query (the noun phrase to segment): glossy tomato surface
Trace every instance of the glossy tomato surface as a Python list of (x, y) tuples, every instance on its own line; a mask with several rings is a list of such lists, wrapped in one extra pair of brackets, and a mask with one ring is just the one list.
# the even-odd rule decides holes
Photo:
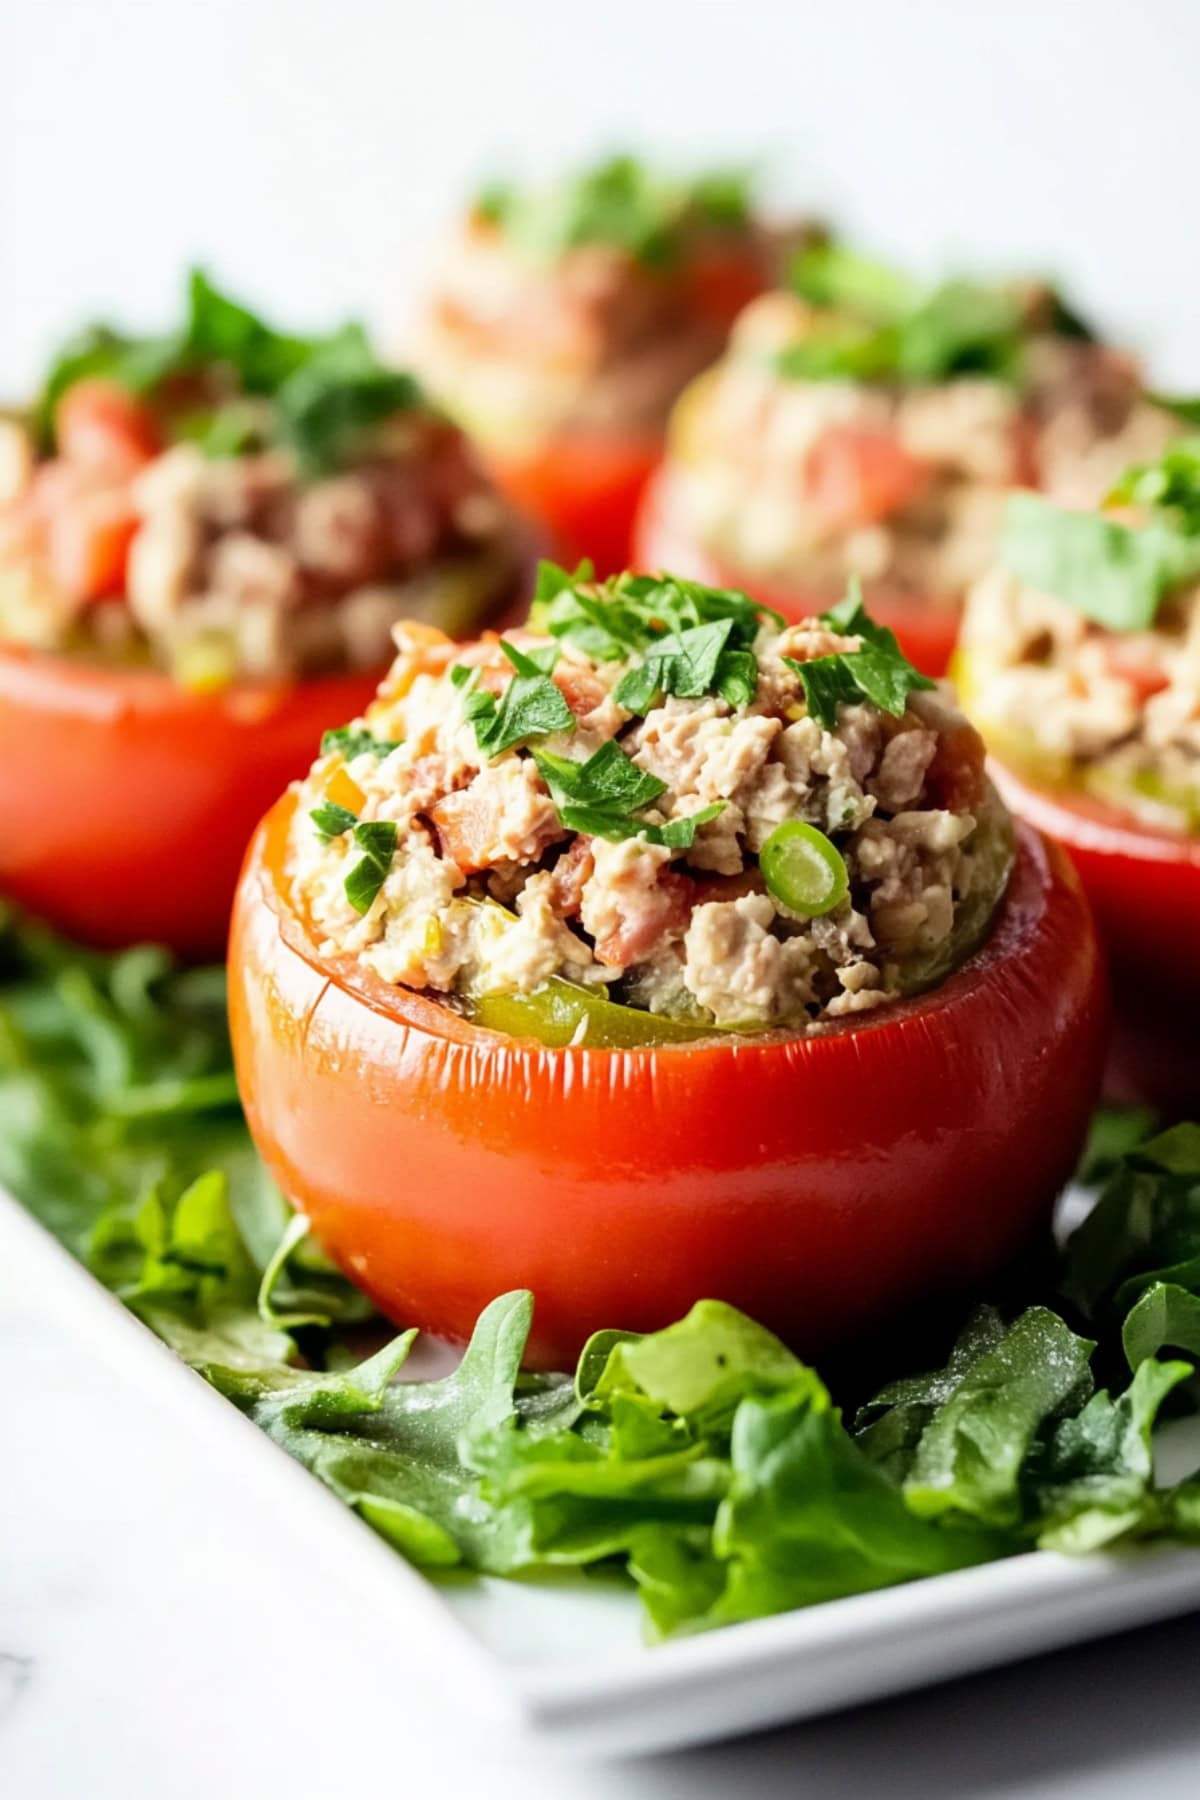
[(1200, 1106), (1200, 839), (1157, 831), (1093, 796), (1039, 789), (1007, 767), (996, 765), (994, 775), (1012, 811), (1065, 846), (1078, 870), (1111, 957), (1116, 1001), (1114, 1044), (1107, 1085), (1114, 1098), (1147, 1102), (1174, 1113)]
[[(842, 596), (775, 585), (743, 574), (708, 554), (681, 526), (673, 511), (668, 471), (661, 468), (645, 486), (632, 532), (632, 567), (649, 573), (665, 569), (714, 586), (739, 588), (791, 620), (821, 612)], [(894, 631), (906, 656), (922, 671), (937, 678), (945, 674), (954, 648), (959, 624), (959, 608), (939, 602), (924, 605), (909, 596), (898, 595), (883, 586), (866, 583), (864, 596), (873, 619)]]
[(0, 646), (0, 891), (74, 937), (105, 948), (155, 940), (190, 958), (219, 956), (224, 948), (231, 902), (244, 849), (258, 819), (287, 783), (303, 773), (316, 755), (322, 730), (358, 715), (374, 693), (377, 675), (338, 676), (294, 685), (240, 684), (208, 696), (186, 693), (161, 672), (114, 670)]
[(291, 799), (284, 799), (255, 835), (240, 885), (231, 940), (231, 1020), (239, 1079), (252, 1131), (271, 1170), (335, 1259), (394, 1319), (461, 1340), (494, 1294), (527, 1285), (537, 1297), (531, 1356), (541, 1366), (566, 1366), (593, 1328), (659, 1328), (704, 1295), (740, 1305), (807, 1353), (850, 1339), (921, 1297), (972, 1291), (1035, 1234), (1074, 1163), (1099, 1081), (1107, 1007), (1090, 911), (1064, 856), (1024, 829), (1010, 890), (988, 944), (936, 993), (887, 1008), (870, 1021), (807, 1038), (725, 1039), (639, 1050), (556, 1049), (478, 1029), (429, 998), (387, 986), (344, 959), (321, 959), (294, 908), (283, 868)]
[(642, 494), (662, 452), (662, 440), (657, 436), (562, 432), (522, 456), (490, 454), (489, 467), (499, 486), (541, 529), (549, 555), (571, 568), (586, 556), (601, 578), (629, 567), (633, 526)]

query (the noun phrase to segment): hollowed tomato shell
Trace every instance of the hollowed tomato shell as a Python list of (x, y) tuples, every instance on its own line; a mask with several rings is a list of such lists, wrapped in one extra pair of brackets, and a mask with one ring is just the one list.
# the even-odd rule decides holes
[(1074, 1164), (1096, 1092), (1104, 1048), (1105, 988), (1088, 906), (1064, 855), (1024, 828), (1010, 890), (987, 945), (936, 992), (809, 1038), (721, 1039), (651, 1050), (553, 1049), (477, 1029), (431, 999), (388, 986), (343, 959), (321, 957), (294, 906), (283, 866), (292, 800), (284, 798), (251, 843), (235, 907), (230, 960), (231, 1022), (238, 1075), (252, 1133), (272, 1172), (336, 1261), (394, 1319), (461, 1340), (496, 1293), (526, 1285), (537, 1297), (530, 1360), (565, 1367), (596, 1327), (661, 1328), (703, 1295), (739, 1305), (808, 1354), (848, 1340), (922, 1297), (973, 1291), (1035, 1235)]
[(1065, 846), (1078, 871), (1110, 954), (1116, 999), (1116, 1029), (1108, 1085), (1115, 1098), (1143, 1100), (1173, 1112), (1200, 1105), (1200, 838), (1158, 832), (1090, 795), (1042, 790), (993, 760), (993, 774), (1012, 811)]
[(209, 696), (187, 693), (159, 671), (111, 669), (0, 646), (0, 891), (79, 940), (110, 949), (145, 940), (162, 943), (189, 959), (223, 955), (233, 894), (247, 841), (267, 805), (312, 763), (323, 730), (358, 715), (374, 693), (379, 674), (329, 677), (293, 685), (241, 683)]
[(555, 434), (524, 455), (490, 453), (488, 462), (497, 484), (540, 529), (549, 553), (572, 569), (584, 557), (591, 560), (599, 578), (621, 571), (630, 565), (633, 527), (642, 493), (661, 456), (663, 445), (660, 434), (580, 433)]
[[(737, 588), (791, 620), (820, 613), (842, 596), (762, 581), (714, 558), (683, 528), (672, 505), (670, 472), (663, 466), (644, 487), (632, 533), (632, 567), (645, 572), (664, 570), (715, 586)], [(936, 600), (926, 604), (889, 590), (884, 584), (864, 583), (864, 598), (873, 619), (893, 630), (906, 656), (918, 669), (936, 678), (945, 674), (958, 637), (961, 607)]]

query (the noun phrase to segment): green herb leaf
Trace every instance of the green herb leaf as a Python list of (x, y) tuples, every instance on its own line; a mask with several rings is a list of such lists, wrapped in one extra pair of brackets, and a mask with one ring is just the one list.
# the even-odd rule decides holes
[(397, 824), (393, 821), (378, 820), (356, 823), (353, 828), (354, 843), (364, 852), (345, 877), (344, 890), (351, 905), (361, 914), (367, 913), (381, 890), (390, 870), (397, 843)]
[[(545, 663), (557, 654), (553, 648), (530, 655), (505, 642), (501, 646), (516, 671), (498, 700), (486, 691), (467, 688), (464, 705), (467, 718), (473, 724), (479, 750), (489, 759), (534, 737), (575, 730), (575, 718), (563, 694), (545, 670)], [(467, 684), (460, 681), (455, 684), (466, 689)]]
[(344, 467), (361, 456), (373, 430), (387, 421), (422, 404), (423, 395), (413, 375), (386, 367), (377, 360), (361, 327), (353, 324), (314, 350), (275, 392), (279, 440), (292, 450), (302, 473), (312, 477)]
[(511, 184), (492, 183), (476, 197), (476, 214), (501, 230), (520, 251), (539, 260), (553, 261), (586, 244), (603, 244), (615, 247), (649, 268), (662, 269), (676, 262), (684, 250), (688, 228), (699, 224), (726, 229), (743, 229), (749, 216), (750, 176), (744, 171), (711, 171), (686, 184), (658, 178), (635, 158), (618, 155), (544, 190), (522, 190)]
[(860, 581), (853, 577), (846, 597), (821, 619), (841, 635), (862, 638), (861, 648), (803, 661), (784, 656), (783, 661), (800, 677), (810, 714), (827, 729), (836, 729), (839, 705), (866, 701), (895, 717), (904, 715), (911, 692), (932, 689), (936, 684), (914, 668), (903, 654), (893, 631), (874, 622), (864, 609)]
[(332, 802), (325, 802), (310, 811), (309, 815), (320, 837), (326, 841), (352, 830), (357, 823), (357, 815), (347, 808)]
[(1112, 631), (1148, 630), (1166, 593), (1200, 573), (1200, 538), (1190, 539), (1173, 527), (1157, 522), (1138, 527), (1127, 526), (1100, 514), (1065, 511), (1040, 496), (1021, 493), (1009, 498), (1000, 545), (1000, 560), (1010, 572), (1034, 588), (1061, 600)]
[(677, 849), (691, 848), (697, 828), (720, 814), (724, 803), (715, 803), (686, 818), (659, 825), (634, 817), (666, 792), (666, 784), (648, 771), (641, 770), (612, 739), (585, 761), (579, 762), (534, 751), (534, 758), (567, 830), (616, 841), (639, 835), (654, 843)]
[(320, 752), (322, 756), (337, 752), (348, 762), (359, 756), (367, 753), (382, 757), (399, 746), (397, 741), (378, 738), (368, 729), (355, 726), (345, 726), (324, 731), (321, 741)]
[(641, 665), (627, 672), (614, 689), (614, 700), (628, 712), (643, 715), (665, 694), (683, 698), (697, 698), (715, 690), (720, 662), (733, 626), (732, 618), (724, 618), (690, 628), (656, 643)]
[(908, 1508), (926, 1518), (954, 1514), (994, 1527), (1018, 1525), (1022, 1515), (1020, 1481), (1022, 1466), (1044, 1422), (1080, 1403), (1091, 1390), (1089, 1364), (1094, 1342), (1076, 1336), (1057, 1315), (1040, 1306), (1024, 1312), (995, 1346), (971, 1360), (951, 1394), (937, 1407), (919, 1442), (903, 1491)]
[(800, 380), (843, 379), (867, 382), (935, 383), (971, 374), (1018, 383), (1023, 374), (1025, 341), (1032, 326), (1021, 293), (998, 285), (955, 279), (925, 291), (901, 273), (836, 243), (812, 246), (793, 262), (791, 283), (802, 298), (829, 315), (812, 320), (803, 338), (779, 351), (775, 362), (782, 375)]

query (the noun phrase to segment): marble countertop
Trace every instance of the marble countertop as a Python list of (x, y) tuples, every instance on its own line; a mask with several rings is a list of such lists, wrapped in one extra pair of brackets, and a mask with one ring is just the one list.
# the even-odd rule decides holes
[(363, 1614), (360, 1594), (342, 1590), (334, 1570), (304, 1569), (304, 1549), (286, 1525), (208, 1473), (204, 1449), (163, 1406), (88, 1354), (71, 1328), (0, 1268), (0, 1793), (8, 1800), (219, 1800), (279, 1791), (296, 1800), (332, 1795), (482, 1794), (490, 1800), (728, 1800), (728, 1795), (970, 1800), (976, 1796), (1190, 1799), (1200, 1783), (1200, 1616), (770, 1735), (689, 1753), (617, 1763), (573, 1761), (477, 1724), (464, 1694), (435, 1688), (403, 1615)]

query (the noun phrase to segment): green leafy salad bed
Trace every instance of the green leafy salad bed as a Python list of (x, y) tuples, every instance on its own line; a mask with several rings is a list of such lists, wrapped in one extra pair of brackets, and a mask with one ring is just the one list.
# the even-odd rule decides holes
[(560, 1565), (622, 1567), (637, 1587), (656, 1636), (769, 1614), (1041, 1547), (1080, 1552), (1151, 1538), (1200, 1537), (1200, 1476), (1156, 1487), (1149, 1440), (1160, 1415), (1192, 1406), (1193, 1364), (1170, 1353), (1200, 1354), (1200, 1126), (1180, 1125), (1148, 1139), (1144, 1120), (1106, 1116), (1097, 1125), (1084, 1174), (1102, 1183), (1100, 1202), (1070, 1239), (1057, 1269), (1017, 1306), (978, 1306), (934, 1369), (914, 1373), (898, 1343), (896, 1376), (866, 1403), (842, 1411), (821, 1377), (754, 1322), (717, 1301), (703, 1300), (680, 1322), (645, 1338), (608, 1330), (589, 1341), (573, 1376), (526, 1376), (519, 1369), (533, 1303), (524, 1292), (500, 1296), (484, 1313), (458, 1371), (433, 1383), (398, 1379), (416, 1333), (394, 1335), (309, 1242), (257, 1161), (241, 1120), (226, 1040), (221, 971), (177, 969), (156, 949), (94, 956), (10, 917), (0, 924), (0, 1182), (185, 1360), (416, 1564), (508, 1575)]

